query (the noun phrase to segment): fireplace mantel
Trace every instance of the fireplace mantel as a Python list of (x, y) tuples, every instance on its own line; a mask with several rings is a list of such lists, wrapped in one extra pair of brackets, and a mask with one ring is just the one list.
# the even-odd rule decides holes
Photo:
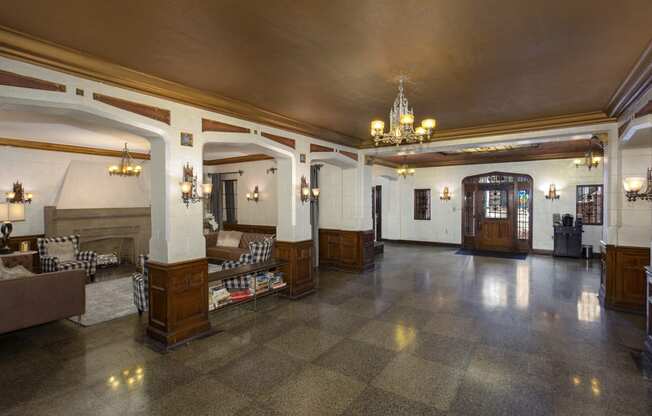
[(52, 237), (76, 234), (80, 236), (80, 242), (82, 249), (90, 249), (98, 251), (109, 251), (109, 247), (120, 246), (125, 246), (124, 250), (120, 253), (122, 258), (134, 262), (138, 254), (147, 254), (151, 235), (150, 207), (136, 208), (104, 208), (82, 209), (61, 209), (51, 206), (44, 208), (45, 222), (45, 237)]

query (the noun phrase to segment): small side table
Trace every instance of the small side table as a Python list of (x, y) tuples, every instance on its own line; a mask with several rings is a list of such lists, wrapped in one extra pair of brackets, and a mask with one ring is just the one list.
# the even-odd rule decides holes
[(15, 267), (13, 266), (21, 265), (30, 271), (35, 272), (35, 258), (37, 254), (37, 251), (24, 251), (26, 252), (14, 251), (16, 252), (5, 254), (1, 254), (0, 259), (6, 267)]

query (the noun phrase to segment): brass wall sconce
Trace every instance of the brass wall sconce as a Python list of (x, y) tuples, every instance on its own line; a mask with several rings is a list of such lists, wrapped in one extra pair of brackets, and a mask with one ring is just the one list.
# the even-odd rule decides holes
[(305, 176), (302, 176), (301, 181), (300, 198), (302, 203), (310, 201), (314, 201), (318, 200), (320, 193), (320, 189), (316, 187), (317, 188), (311, 188), (306, 179)]
[(180, 185), (181, 189), (183, 203), (188, 207), (192, 203), (196, 203), (209, 198), (212, 191), (212, 183), (202, 183), (202, 195), (199, 194), (198, 189), (198, 181), (193, 171), (193, 167), (187, 163), (183, 168), (183, 179)]
[(267, 175), (268, 174), (275, 174), (277, 172), (278, 168), (274, 167), (272, 167), (266, 170)]
[(446, 186), (445, 186), (440, 196), (440, 200), (444, 201), (448, 201), (450, 200), (452, 195), (450, 192), (449, 188)]
[[(647, 178), (639, 177), (626, 177), (623, 182), (626, 197), (629, 202), (633, 202), (638, 199), (643, 200), (652, 201), (652, 168), (647, 168)], [(642, 191), (644, 183), (647, 187)]]
[(15, 203), (28, 204), (32, 202), (33, 194), (29, 192), (25, 192), (22, 183), (17, 181), (13, 185), (12, 191), (6, 193), (6, 202), (11, 203)]
[(560, 197), (561, 196), (557, 193), (556, 186), (553, 182), (549, 186), (548, 192), (545, 196), (546, 199), (553, 200), (553, 201), (559, 199)]
[(248, 192), (246, 195), (246, 199), (249, 201), (259, 202), (259, 189), (257, 185), (256, 185), (253, 191), (254, 192)]

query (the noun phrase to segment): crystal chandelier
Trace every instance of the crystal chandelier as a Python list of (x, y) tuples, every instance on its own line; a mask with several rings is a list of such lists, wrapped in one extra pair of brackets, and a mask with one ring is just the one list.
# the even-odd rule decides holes
[(594, 143), (598, 142), (597, 143), (597, 147), (602, 150), (603, 146), (597, 136), (592, 136), (589, 142), (589, 148), (585, 154), (584, 159), (575, 159), (574, 162), (575, 167), (578, 168), (581, 166), (586, 166), (590, 170), (598, 167), (601, 160), (600, 154), (594, 152)]
[(113, 165), (108, 168), (109, 175), (114, 176), (114, 175), (123, 176), (139, 176), (142, 170), (142, 166), (136, 164), (133, 159), (127, 148), (127, 144), (126, 142), (124, 148), (122, 152), (120, 165)]
[(396, 169), (397, 174), (405, 179), (408, 176), (413, 176), (416, 172), (415, 168), (413, 168), (407, 167), (409, 166), (405, 164)]
[(421, 126), (414, 128), (414, 122), (415, 120), (413, 110), (409, 106), (408, 101), (404, 94), (403, 83), (403, 78), (399, 79), (398, 94), (390, 111), (390, 127), (388, 132), (384, 132), (385, 123), (381, 120), (375, 120), (371, 122), (371, 133), (375, 145), (386, 144), (400, 145), (401, 144), (421, 143), (430, 139), (432, 132), (436, 126), (436, 120), (431, 118), (422, 120)]

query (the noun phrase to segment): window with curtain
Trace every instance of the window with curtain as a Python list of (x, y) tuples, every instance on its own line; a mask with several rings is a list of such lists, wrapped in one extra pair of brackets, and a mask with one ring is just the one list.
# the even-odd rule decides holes
[(603, 185), (577, 185), (576, 190), (576, 217), (581, 218), (584, 225), (603, 225), (603, 215), (602, 211), (603, 201)]
[(414, 189), (414, 220), (431, 220), (431, 189)]
[(223, 180), (222, 183), (223, 189), (222, 196), (223, 200), (222, 206), (223, 208), (222, 213), (222, 217), (223, 223), (230, 224), (237, 224), (237, 179), (232, 179), (230, 180)]

